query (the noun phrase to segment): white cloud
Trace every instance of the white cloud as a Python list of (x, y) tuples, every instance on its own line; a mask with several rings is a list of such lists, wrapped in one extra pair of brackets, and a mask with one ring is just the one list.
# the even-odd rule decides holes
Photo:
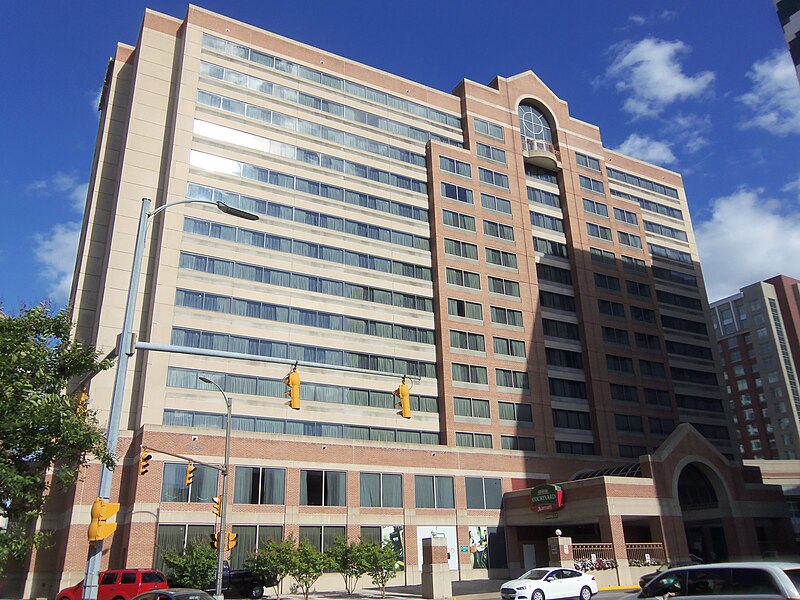
[(75, 174), (58, 171), (48, 179), (35, 180), (25, 188), (30, 193), (65, 196), (70, 202), (71, 207), (79, 213), (83, 213), (88, 189), (88, 182), (80, 182)]
[(667, 165), (674, 164), (677, 160), (671, 149), (670, 144), (655, 140), (647, 136), (643, 136), (636, 134), (632, 134), (615, 150), (619, 152), (647, 162), (663, 165)]
[(69, 222), (61, 224), (56, 224), (48, 233), (34, 235), (34, 255), (41, 266), (40, 275), (47, 283), (49, 299), (58, 304), (63, 304), (68, 301), (75, 263), (78, 242), (81, 228), (81, 224), (76, 222)]
[(646, 19), (644, 16), (638, 15), (630, 15), (627, 19), (636, 25), (642, 25), (646, 23)]
[(677, 101), (700, 97), (708, 93), (716, 75), (708, 70), (692, 76), (685, 75), (678, 57), (690, 51), (689, 47), (680, 41), (670, 42), (653, 38), (647, 38), (635, 43), (627, 42), (612, 47), (614, 57), (605, 74), (616, 82), (615, 86), (618, 91), (629, 94), (623, 105), (624, 110), (636, 117), (658, 116), (667, 105)]
[(738, 292), (741, 287), (780, 274), (796, 277), (800, 274), (797, 259), (800, 254), (800, 203), (764, 197), (764, 190), (743, 188), (730, 195), (713, 200), (711, 218), (695, 227), (695, 231), (709, 298), (714, 301)]
[(795, 179), (790, 181), (780, 189), (786, 193), (795, 193), (800, 200), (800, 174)]
[(750, 91), (737, 99), (750, 109), (749, 116), (741, 124), (741, 128), (760, 128), (776, 135), (800, 134), (800, 89), (798, 85), (796, 72), (788, 53), (779, 49), (765, 59), (755, 62), (747, 74), (753, 85)]

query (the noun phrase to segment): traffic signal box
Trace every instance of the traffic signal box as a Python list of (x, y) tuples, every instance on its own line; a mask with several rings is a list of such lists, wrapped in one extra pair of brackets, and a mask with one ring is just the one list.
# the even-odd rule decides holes
[(149, 468), (149, 462), (152, 458), (152, 454), (145, 448), (142, 448), (140, 459), (140, 468), (139, 472), (140, 476), (144, 475), (148, 472)]
[(110, 536), (117, 530), (117, 523), (108, 523), (107, 519), (117, 513), (120, 508), (120, 503), (110, 502), (98, 497), (92, 504), (91, 513), (91, 519), (88, 531), (88, 541), (93, 542), (102, 540)]
[(411, 419), (410, 402), (410, 389), (406, 382), (406, 378), (404, 375), (402, 382), (398, 388), (394, 390), (393, 395), (399, 398), (400, 402), (397, 403), (401, 409), (397, 414), (407, 419)]
[(216, 516), (221, 517), (221, 504), (222, 498), (218, 496), (213, 498), (213, 506), (212, 510)]
[(227, 540), (226, 549), (229, 551), (236, 547), (237, 543), (238, 534), (234, 533), (226, 533)]
[(214, 549), (218, 549), (219, 547), (219, 533), (212, 533), (214, 534), (209, 534), (210, 536), (210, 541), (211, 545)]
[(284, 404), (295, 410), (300, 410), (300, 376), (297, 370), (297, 364), (295, 364), (291, 371), (287, 374), (283, 380), (283, 383), (289, 388), (285, 391), (285, 395), (289, 396), (291, 399)]
[(191, 462), (187, 463), (185, 481), (185, 485), (188, 486), (192, 483), (195, 471), (197, 467)]

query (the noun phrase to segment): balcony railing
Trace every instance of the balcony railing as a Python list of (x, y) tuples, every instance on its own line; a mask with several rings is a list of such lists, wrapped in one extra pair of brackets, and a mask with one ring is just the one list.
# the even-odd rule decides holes
[(523, 155), (527, 162), (546, 168), (551, 169), (560, 168), (560, 153), (557, 147), (551, 142), (541, 139), (537, 139), (521, 136)]
[(659, 542), (653, 542), (649, 543), (626, 543), (626, 550), (630, 566), (641, 566), (660, 565), (666, 561), (663, 543)]

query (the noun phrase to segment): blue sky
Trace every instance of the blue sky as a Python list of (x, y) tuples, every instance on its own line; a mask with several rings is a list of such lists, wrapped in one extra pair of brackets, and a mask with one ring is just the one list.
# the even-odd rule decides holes
[[(554, 92), (569, 103), (571, 115), (599, 126), (606, 146), (683, 173), (711, 300), (736, 292), (739, 286), (780, 273), (800, 278), (800, 89), (771, 0), (649, 0), (541, 0), (484, 2), (437, 0), (392, 2), (319, 1), (289, 2), (209, 0), (202, 7), (448, 92), (464, 78), (487, 84), (497, 75), (508, 76), (532, 69)], [(98, 121), (96, 103), (108, 59), (118, 41), (135, 44), (145, 7), (183, 18), (187, 4), (166, 0), (110, 2), (94, 0), (72, 1), (5, 2), (0, 28), (0, 51), (6, 92), (0, 114), (0, 184), (5, 215), (0, 224), (0, 300), (7, 311), (48, 298), (57, 306), (66, 302)]]

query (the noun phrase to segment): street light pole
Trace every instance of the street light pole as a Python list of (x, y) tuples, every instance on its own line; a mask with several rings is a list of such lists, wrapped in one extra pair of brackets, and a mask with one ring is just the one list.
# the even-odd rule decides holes
[(218, 541), (218, 549), (215, 600), (224, 600), (224, 596), (222, 593), (222, 582), (224, 558), (224, 554), (227, 544), (226, 523), (226, 519), (228, 499), (228, 479), (230, 454), (231, 421), (232, 401), (217, 383), (207, 377), (199, 376), (200, 381), (214, 386), (222, 395), (225, 401), (227, 409), (224, 465), (223, 472), (222, 491), (220, 500), (220, 529)]
[[(258, 216), (223, 203), (206, 200), (181, 200), (165, 204), (149, 213), (150, 198), (142, 198), (142, 203), (130, 280), (124, 316), (122, 331), (118, 339), (118, 359), (110, 407), (106, 436), (106, 448), (109, 454), (115, 455), (119, 436), (121, 415), (129, 361), (133, 353), (132, 342), (134, 317), (140, 280), (141, 268), (147, 236), (147, 226), (150, 218), (172, 206), (180, 204), (196, 203), (213, 204), (224, 213), (250, 220), (257, 220)], [(82, 595), (82, 600), (97, 600), (98, 582), (102, 556), (103, 541), (90, 542)], [(110, 499), (113, 477), (113, 467), (103, 466), (100, 476), (98, 498)]]

